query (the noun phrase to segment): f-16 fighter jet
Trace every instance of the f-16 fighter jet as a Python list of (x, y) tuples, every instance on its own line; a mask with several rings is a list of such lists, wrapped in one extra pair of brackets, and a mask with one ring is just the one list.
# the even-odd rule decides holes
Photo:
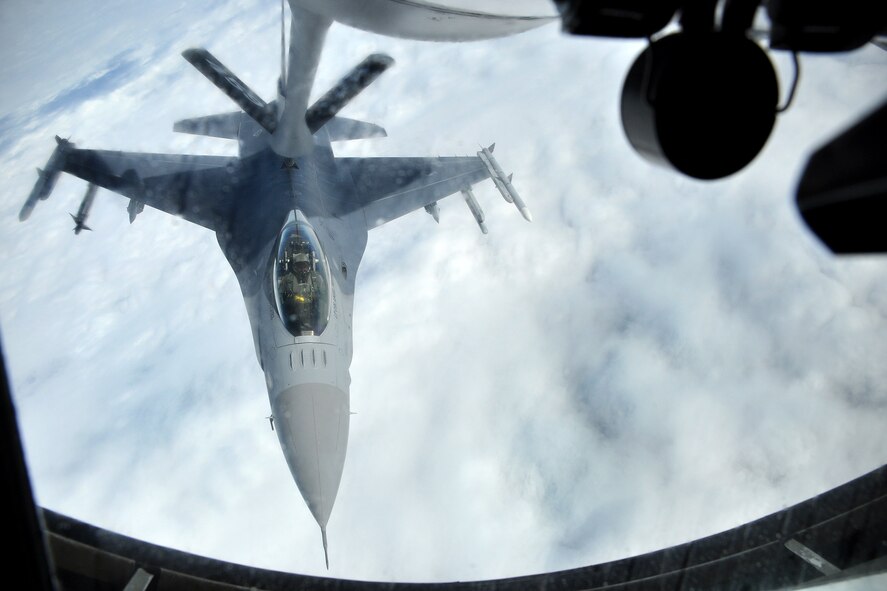
[[(437, 216), (437, 201), (461, 192), (480, 227), (486, 232), (483, 213), (471, 190), (472, 185), (490, 177), (504, 197), (529, 220), (530, 212), (492, 155), (492, 145), (469, 157), (336, 158), (330, 142), (386, 135), (384, 129), (375, 124), (338, 117), (336, 113), (394, 62), (387, 55), (371, 54), (309, 108), (307, 102), (330, 19), (293, 5), (288, 68), (282, 68), (277, 100), (266, 103), (205, 49), (187, 49), (182, 55), (240, 107), (239, 111), (176, 122), (174, 131), (238, 140), (239, 157), (190, 156), (81, 149), (61, 138), (19, 215), (25, 221), (39, 201), (47, 198), (63, 171), (129, 198), (130, 220), (146, 205), (212, 230), (239, 282), (252, 329), (258, 361), (266, 379), (272, 414), (270, 420), (297, 486), (321, 530), (326, 563), (328, 568), (326, 528), (337, 494), (344, 463), (349, 430), (349, 369), (352, 357), (352, 315), (355, 281), (370, 229), (421, 208)], [(82, 227), (89, 204), (77, 221)]]

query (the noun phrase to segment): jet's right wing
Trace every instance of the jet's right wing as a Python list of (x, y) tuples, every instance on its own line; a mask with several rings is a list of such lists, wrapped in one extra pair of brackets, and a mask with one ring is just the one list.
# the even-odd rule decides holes
[(352, 211), (359, 208), (364, 211), (367, 229), (374, 228), (422, 207), (437, 220), (438, 216), (437, 201), (460, 191), (482, 232), (488, 232), (484, 223), (484, 214), (472, 191), (470, 186), (490, 177), (505, 200), (514, 204), (527, 221), (532, 221), (532, 217), (526, 205), (511, 183), (511, 175), (505, 175), (492, 153), (494, 145), (480, 150), (475, 157), (401, 158), (340, 158), (336, 161), (349, 172), (357, 192), (356, 201), (343, 204), (345, 211)]
[(443, 198), (467, 188), (491, 176), (479, 157), (405, 158), (337, 158), (336, 162), (348, 170), (358, 191), (357, 202), (345, 204), (346, 209), (362, 209), (365, 213), (367, 229), (374, 228), (413, 211), (433, 204)]

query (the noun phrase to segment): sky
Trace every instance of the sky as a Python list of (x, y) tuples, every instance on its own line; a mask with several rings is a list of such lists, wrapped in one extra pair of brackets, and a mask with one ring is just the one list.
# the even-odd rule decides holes
[[(342, 113), (384, 125), (389, 137), (336, 145), (339, 156), (470, 155), (488, 143), (535, 215), (531, 225), (486, 182), (475, 189), (491, 233), (482, 235), (459, 197), (441, 202), (441, 225), (420, 211), (372, 231), (356, 283), (349, 452), (329, 532), (331, 575), (356, 579), (434, 581), (494, 578), (576, 567), (647, 552), (733, 527), (811, 497), (882, 465), (887, 437), (887, 257), (833, 257), (802, 224), (792, 198), (810, 151), (874, 107), (887, 95), (886, 54), (872, 47), (839, 56), (803, 56), (799, 92), (758, 158), (742, 172), (719, 182), (697, 182), (650, 164), (632, 151), (622, 133), (618, 109), (622, 80), (643, 43), (566, 37), (553, 25), (511, 38), (465, 44), (437, 44), (390, 39), (333, 25), (314, 87), (318, 96), (367, 53), (388, 52), (397, 63)], [(209, 231), (148, 209), (130, 226), (124, 199), (100, 189), (88, 224), (96, 231), (74, 237), (69, 212), (76, 211), (86, 183), (67, 176), (24, 224), (16, 216), (59, 134), (86, 148), (234, 155), (231, 142), (172, 133), (177, 119), (232, 110), (230, 102), (179, 56), (186, 47), (205, 46), (260, 94), (271, 99), (279, 67), (279, 4), (261, 0), (190, 3), (166, 0), (148, 7), (119, 0), (97, 12), (88, 1), (32, 3), (16, 0), (0, 4), (0, 128), (0, 329), (32, 478), (39, 504), (114, 531), (195, 553), (267, 568), (325, 576), (319, 532), (292, 479), (269, 423), (267, 394), (237, 282)], [(791, 78), (789, 58), (773, 56), (783, 86)]]

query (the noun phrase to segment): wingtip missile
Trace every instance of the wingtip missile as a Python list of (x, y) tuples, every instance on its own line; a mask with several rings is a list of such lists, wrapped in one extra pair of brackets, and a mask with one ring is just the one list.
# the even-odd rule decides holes
[(492, 153), (495, 143), (489, 147), (483, 149), (476, 154), (486, 168), (495, 185), (503, 197), (507, 202), (512, 203), (516, 206), (525, 220), (532, 223), (533, 217), (525, 203), (511, 183), (514, 174), (505, 175)]
[(22, 222), (31, 217), (31, 213), (37, 205), (37, 202), (47, 198), (50, 192), (45, 191), (45, 176), (42, 169), (37, 168), (37, 181), (27, 198), (18, 215), (18, 221)]
[(57, 145), (44, 169), (37, 168), (38, 178), (32, 190), (20, 211), (19, 220), (24, 221), (29, 217), (38, 201), (46, 200), (54, 188), (59, 176), (64, 168), (67, 154), (74, 145), (68, 140), (55, 135)]
[(532, 214), (529, 210), (525, 204), (523, 207), (519, 207), (519, 210), (523, 218), (527, 221), (532, 223), (534, 219)]
[(505, 187), (503, 182), (497, 175), (493, 166), (488, 158), (488, 154), (491, 154), (489, 148), (481, 148), (483, 149), (476, 154), (487, 169), (495, 186), (507, 203), (513, 203), (513, 199)]

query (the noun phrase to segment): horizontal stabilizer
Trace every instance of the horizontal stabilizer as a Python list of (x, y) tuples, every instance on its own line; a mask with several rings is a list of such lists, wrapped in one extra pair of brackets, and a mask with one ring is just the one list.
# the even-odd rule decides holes
[(203, 117), (191, 118), (178, 121), (174, 124), (173, 130), (176, 132), (229, 139), (237, 139), (243, 113), (237, 112), (213, 115)]
[(270, 133), (273, 133), (277, 123), (275, 110), (266, 103), (241, 80), (209, 52), (204, 48), (187, 49), (182, 54), (184, 58), (236, 103), (249, 116)]
[(358, 120), (340, 117), (334, 117), (322, 127), (327, 131), (330, 141), (336, 141), (382, 137), (387, 137), (387, 133), (384, 128), (378, 125)]
[(314, 133), (334, 117), (338, 112), (388, 68), (395, 62), (392, 57), (382, 54), (371, 54), (356, 66), (330, 90), (314, 103), (307, 111), (305, 115), (305, 121), (310, 131)]

